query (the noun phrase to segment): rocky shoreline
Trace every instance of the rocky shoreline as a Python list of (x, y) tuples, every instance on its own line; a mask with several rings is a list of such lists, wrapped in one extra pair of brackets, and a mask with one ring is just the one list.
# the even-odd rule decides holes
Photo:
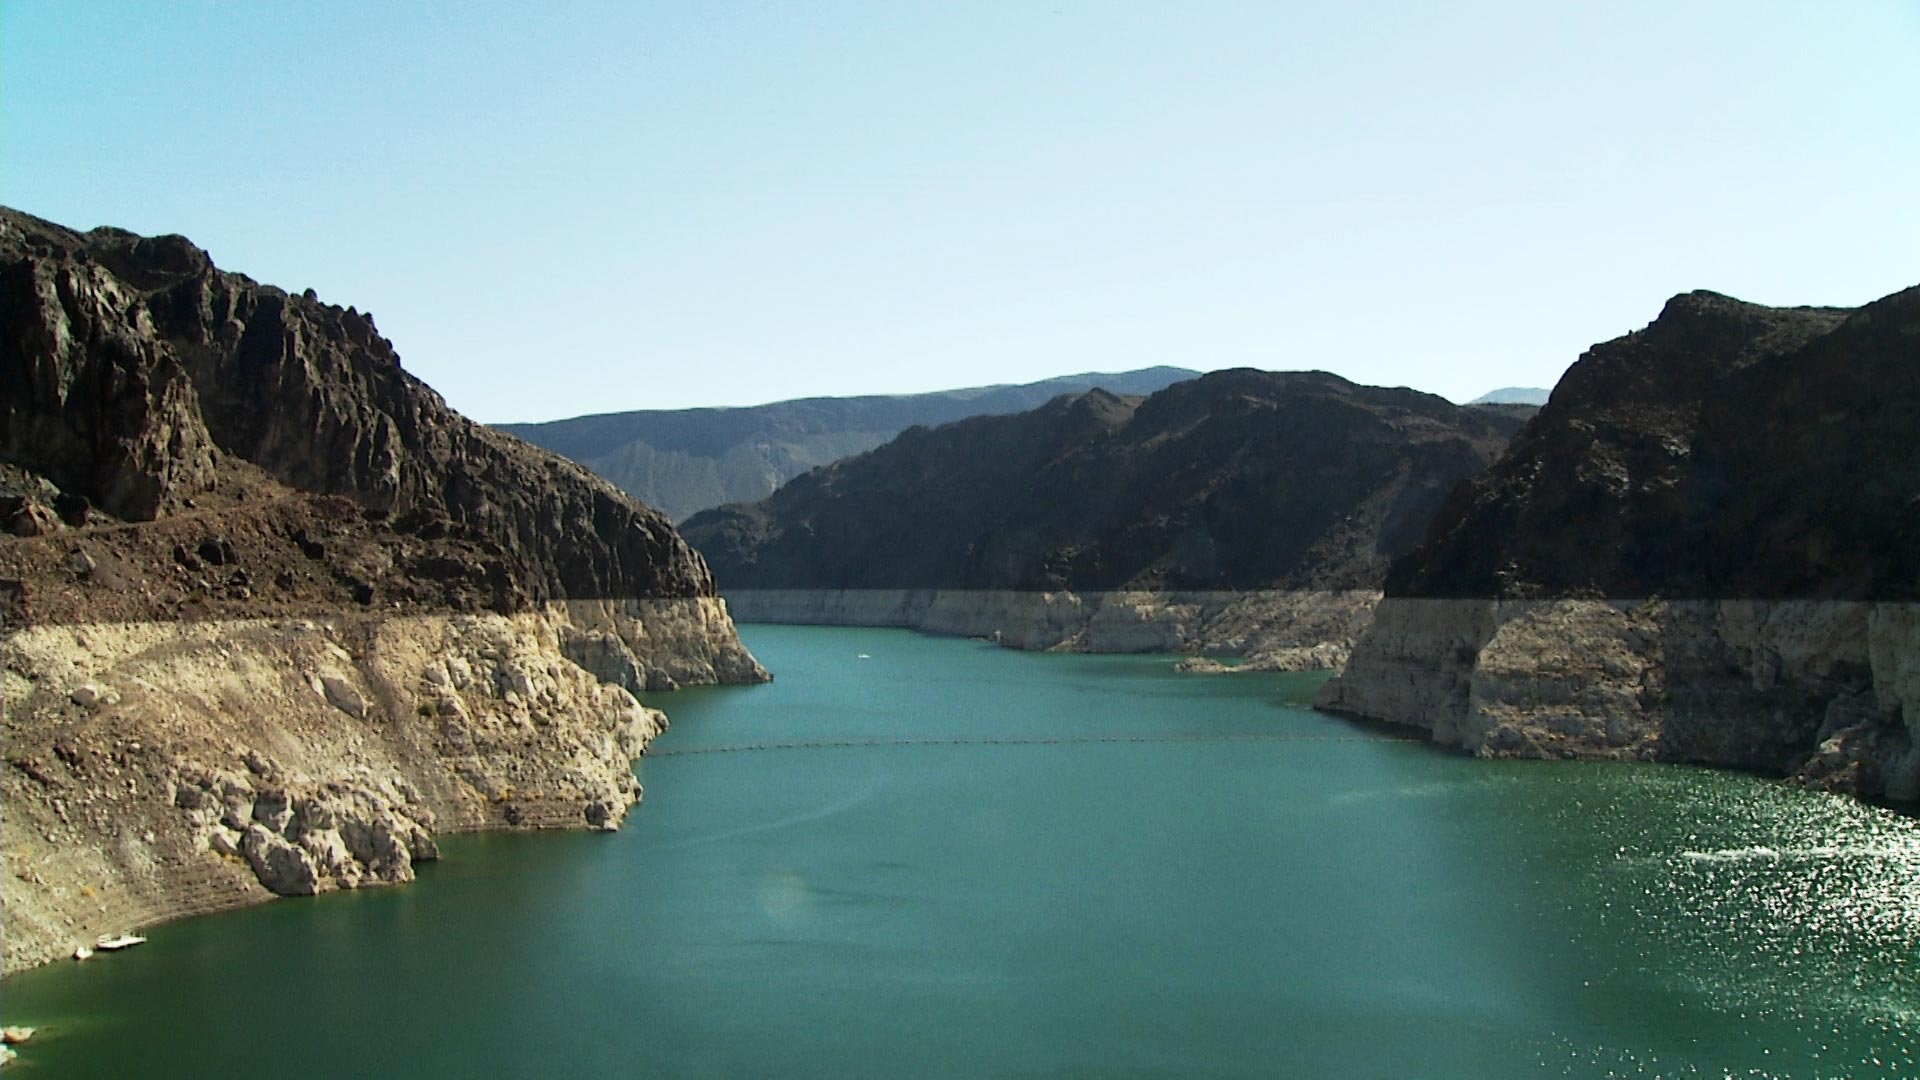
[(1785, 775), (1802, 783), (1905, 803), (1920, 799), (1920, 468), (1912, 433), (1920, 423), (1920, 288), (1909, 288), (1856, 309), (1766, 307), (1703, 291), (1675, 296), (1648, 327), (1593, 347), (1565, 374), (1548, 403), (1494, 464), (1455, 489), (1421, 545), (1392, 564), (1382, 600), (1344, 675), (1321, 690), (1322, 707), (1425, 729), (1439, 742), (1490, 756), (1629, 758), (1719, 765)]
[[(709, 598), (649, 602), (646, 620), (580, 602), (513, 614), (342, 615), (333, 618), (71, 624), (20, 629), (5, 638), (6, 772), (4, 973), (67, 956), (99, 936), (283, 896), (410, 881), (413, 861), (437, 857), (436, 835), (482, 829), (617, 828), (641, 794), (630, 764), (668, 721), (632, 693), (675, 670), (688, 681), (710, 681), (738, 659), (722, 602)], [(624, 619), (626, 640), (651, 640), (642, 661), (608, 628)]]
[(1920, 603), (1792, 600), (1538, 600), (1389, 598), (1380, 603), (1345, 672), (1322, 687), (1314, 705), (1324, 710), (1423, 729), (1435, 742), (1486, 757), (1576, 758), (1685, 762), (1755, 769), (1823, 788), (1902, 802), (1920, 801)]
[(909, 628), (934, 633), (990, 639), (1014, 649), (1101, 653), (1174, 653), (1245, 660), (1232, 670), (1333, 670), (1343, 666), (1353, 643), (1367, 623), (1380, 594), (1370, 590), (1124, 591), (1049, 591), (926, 589), (745, 589), (726, 592), (733, 615), (742, 622)]

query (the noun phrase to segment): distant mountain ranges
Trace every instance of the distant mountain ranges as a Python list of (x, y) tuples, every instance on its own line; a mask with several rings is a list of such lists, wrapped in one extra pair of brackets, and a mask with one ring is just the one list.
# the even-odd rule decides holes
[(1529, 387), (1506, 387), (1489, 392), (1472, 400), (1469, 404), (1482, 405), (1520, 405), (1543, 406), (1548, 402), (1551, 391), (1543, 388)]
[(1148, 394), (1199, 374), (1187, 369), (1163, 366), (1119, 373), (1070, 375), (1022, 385), (1000, 385), (920, 394), (801, 399), (750, 407), (639, 411), (588, 416), (550, 422), (495, 425), (500, 429), (574, 460), (677, 521), (712, 506), (763, 499), (782, 484), (814, 468), (880, 446), (911, 426), (937, 425), (973, 416), (1010, 414), (1029, 410), (1061, 395), (1099, 388), (1115, 394)]
[(1458, 406), (1419, 391), (1361, 386), (1322, 372), (1276, 373), (1243, 369), (1211, 373), (1138, 398), (1096, 390), (1056, 399), (1031, 412), (908, 430), (889, 444), (796, 479), (762, 502), (703, 512), (683, 523), (683, 534), (706, 555), (724, 589), (1377, 589), (1391, 559), (1414, 548), (1447, 492), (1492, 461), (1523, 421), (1508, 410)]

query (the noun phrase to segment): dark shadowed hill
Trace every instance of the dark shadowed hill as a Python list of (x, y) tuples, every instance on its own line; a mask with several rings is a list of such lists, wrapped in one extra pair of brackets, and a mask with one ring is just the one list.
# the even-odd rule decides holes
[(1071, 375), (1023, 385), (1003, 385), (920, 394), (801, 399), (751, 407), (623, 412), (541, 423), (496, 425), (503, 430), (579, 462), (677, 521), (711, 506), (762, 499), (788, 480), (818, 466), (877, 447), (910, 426), (942, 424), (976, 415), (999, 415), (1029, 410), (1063, 394), (1101, 388), (1116, 394), (1147, 394), (1198, 374), (1176, 367), (1156, 367), (1123, 373)]
[(761, 503), (705, 511), (683, 528), (729, 589), (803, 588), (1116, 589), (1376, 588), (1389, 561), (1418, 543), (1433, 512), (1456, 483), (1491, 462), (1520, 423), (1513, 418), (1408, 390), (1358, 386), (1331, 374), (1233, 370), (1179, 383), (1144, 399), (1096, 391), (1059, 398), (1031, 412), (908, 430), (884, 447), (798, 478)]
[(1595, 347), (1563, 378), (1551, 401), (1495, 467), (1462, 488), (1436, 522), (1432, 540), (1393, 569), (1389, 595), (1512, 597), (1580, 596), (1892, 599), (1920, 599), (1920, 352), (1920, 287), (1857, 309), (1767, 308), (1704, 291), (1679, 296), (1644, 330)]

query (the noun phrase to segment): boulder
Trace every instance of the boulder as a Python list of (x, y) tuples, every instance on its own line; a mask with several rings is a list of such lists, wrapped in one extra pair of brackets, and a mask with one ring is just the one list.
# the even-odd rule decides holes
[(342, 674), (334, 671), (322, 671), (313, 678), (315, 688), (332, 706), (356, 718), (365, 718), (368, 713), (368, 703), (358, 688)]
[(319, 891), (320, 878), (312, 857), (305, 851), (270, 832), (258, 823), (248, 827), (241, 839), (240, 851), (262, 885), (279, 896), (314, 895)]
[(87, 709), (92, 709), (110, 706), (118, 701), (118, 696), (110, 690), (102, 688), (96, 684), (88, 683), (78, 687), (71, 692), (70, 699), (74, 704)]

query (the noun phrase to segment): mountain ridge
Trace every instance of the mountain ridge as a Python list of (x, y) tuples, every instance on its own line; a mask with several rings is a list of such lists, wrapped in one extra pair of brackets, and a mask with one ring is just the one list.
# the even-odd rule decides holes
[[(796, 479), (759, 504), (711, 510), (686, 521), (684, 530), (732, 589), (792, 588), (1136, 589), (1363, 588), (1376, 586), (1389, 558), (1417, 541), (1427, 515), (1457, 480), (1488, 462), (1520, 422), (1496, 410), (1469, 409), (1412, 390), (1363, 387), (1328, 373), (1233, 370), (1207, 374), (1143, 398), (1096, 391), (1061, 397), (1027, 413), (965, 420), (936, 428), (911, 428), (883, 447)], [(1347, 484), (1330, 491), (1328, 476)]]
[(1520, 405), (1541, 406), (1546, 403), (1551, 393), (1550, 389), (1535, 387), (1502, 387), (1479, 396), (1466, 403), (1470, 405)]
[(536, 423), (499, 424), (494, 426), (583, 464), (678, 521), (717, 505), (763, 499), (781, 484), (810, 469), (876, 447), (911, 426), (939, 424), (972, 416), (1025, 411), (1063, 393), (1101, 387), (1120, 393), (1149, 392), (1199, 374), (1183, 368), (1160, 366), (1124, 372), (1069, 375), (1025, 384), (1003, 384), (915, 394), (801, 398), (755, 406), (625, 411)]

